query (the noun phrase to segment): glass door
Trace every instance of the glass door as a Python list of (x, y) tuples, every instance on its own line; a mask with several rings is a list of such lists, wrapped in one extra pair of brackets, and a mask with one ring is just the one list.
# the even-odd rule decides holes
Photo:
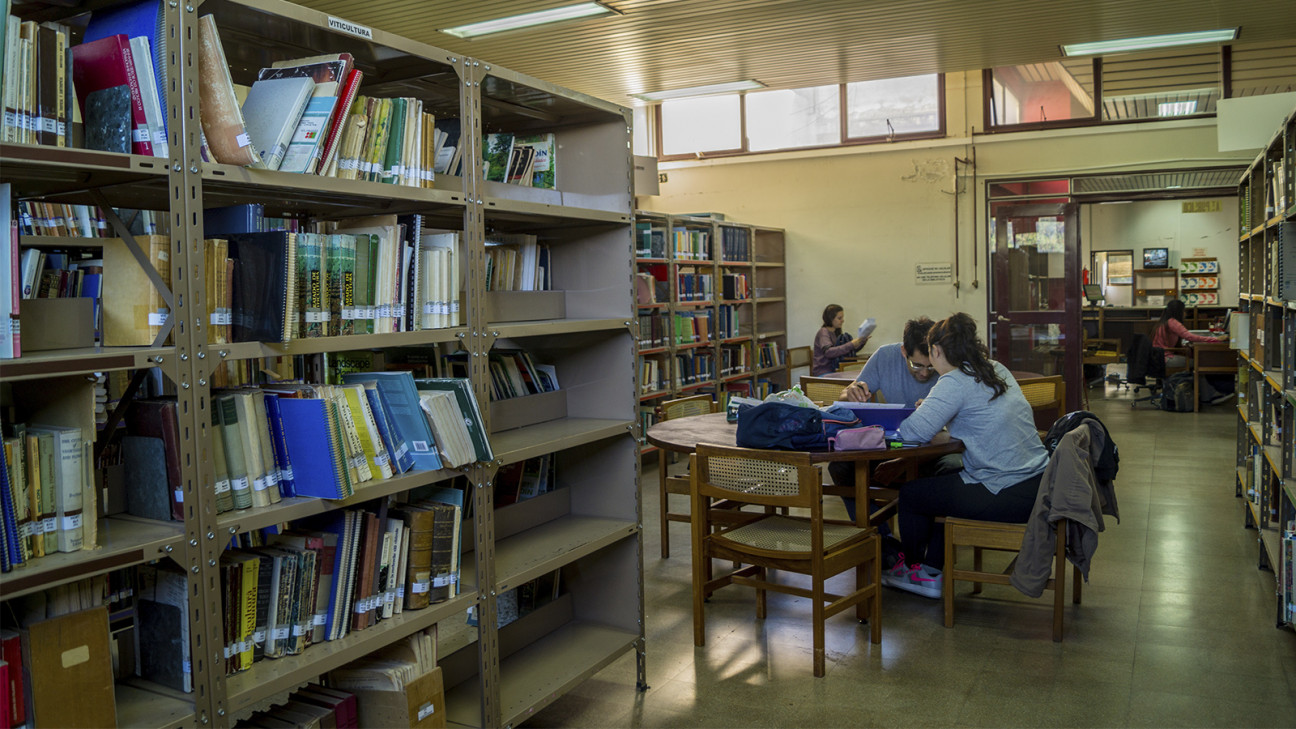
[(1081, 270), (1077, 204), (1000, 204), (992, 206), (993, 239), (989, 321), (992, 356), (1019, 376), (1063, 374), (1066, 385), (1066, 411), (1078, 410), (1083, 382), (1081, 378)]

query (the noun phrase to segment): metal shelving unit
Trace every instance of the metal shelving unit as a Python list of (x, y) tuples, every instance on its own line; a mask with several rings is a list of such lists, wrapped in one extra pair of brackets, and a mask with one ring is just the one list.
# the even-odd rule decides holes
[[(174, 283), (176, 328), (173, 346), (41, 352), (0, 363), (0, 381), (38, 390), (51, 380), (70, 392), (80, 420), (93, 428), (91, 372), (159, 367), (175, 384), (179, 399), (185, 521), (164, 523), (113, 516), (99, 521), (99, 548), (41, 559), (3, 580), (4, 600), (127, 565), (170, 557), (189, 574), (193, 693), (180, 696), (126, 682), (117, 687), (119, 724), (144, 727), (228, 726), (330, 670), (423, 628), (437, 624), (449, 720), (458, 726), (507, 726), (541, 708), (618, 657), (633, 651), (643, 686), (645, 658), (633, 298), (631, 111), (520, 73), (374, 29), (347, 33), (326, 14), (278, 0), (210, 0), (164, 4), (168, 38), (173, 41), (168, 63), (170, 159), (14, 144), (0, 145), (0, 164), (18, 199), (95, 204), (168, 211), (172, 260), (182, 274)], [(260, 661), (246, 672), (224, 676), (219, 559), (232, 534), (343, 508), (450, 478), (455, 472), (412, 473), (367, 485), (346, 501), (287, 498), (269, 507), (217, 514), (214, 497), (208, 383), (215, 368), (230, 360), (452, 343), (469, 353), (469, 375), (489, 429), (496, 460), (466, 467), (472, 516), (464, 525), (461, 595), (282, 659)], [(326, 220), (369, 214), (420, 213), (426, 225), (462, 231), (465, 325), (451, 329), (301, 340), (286, 344), (251, 342), (210, 345), (206, 342), (202, 214), (205, 208), (249, 202), (264, 203), (267, 215)], [(198, 16), (214, 14), (235, 83), (250, 84), (258, 69), (276, 60), (327, 53), (349, 52), (366, 75), (361, 93), (376, 96), (418, 96), (436, 117), (460, 119), (463, 174), (437, 177), (433, 190), (249, 169), (201, 160), (196, 51)], [(485, 293), (485, 237), (489, 231), (534, 233), (550, 246), (554, 284), (566, 301), (566, 316), (533, 321), (489, 321)], [(524, 347), (557, 368), (567, 413), (510, 430), (495, 427), (488, 409), (488, 354), (497, 344)], [(481, 135), (497, 131), (556, 135), (557, 190), (485, 182), (481, 162)], [(495, 509), (491, 479), (505, 464), (549, 454), (557, 461), (557, 489), (534, 499)], [(496, 627), (497, 598), (526, 579), (560, 569), (564, 591), (557, 600), (502, 628)], [(68, 20), (113, 3), (48, 1), (16, 6), (26, 20)], [(466, 627), (463, 614), (474, 606), (481, 628)], [(23, 242), (43, 246), (60, 243), (43, 239)]]

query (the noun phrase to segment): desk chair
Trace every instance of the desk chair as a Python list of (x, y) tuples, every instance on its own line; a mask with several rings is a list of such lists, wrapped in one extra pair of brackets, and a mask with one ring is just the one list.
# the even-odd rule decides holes
[(810, 400), (821, 406), (829, 404), (840, 399), (840, 394), (850, 384), (851, 380), (823, 377), (812, 377), (807, 375), (801, 377), (799, 382), (801, 390)]
[[(1151, 338), (1144, 334), (1134, 334), (1127, 355), (1127, 368), (1126, 383), (1134, 385), (1133, 393), (1136, 397), (1131, 401), (1131, 408), (1135, 408), (1138, 402), (1151, 400), (1160, 394), (1162, 383), (1167, 374), (1165, 362), (1165, 350), (1152, 346)], [(1137, 397), (1140, 389), (1147, 389), (1150, 394), (1141, 398)]]
[[(663, 449), (659, 449), (658, 454), (661, 543), (661, 558), (665, 559), (670, 557), (669, 530), (669, 521), (690, 522), (690, 515), (686, 512), (669, 512), (669, 494), (690, 494), (690, 479), (687, 475), (681, 476), (671, 476), (668, 471), (670, 463), (669, 453)], [(708, 394), (688, 397), (665, 401), (657, 408), (660, 421), (683, 417), (718, 412), (720, 406)]]
[(1061, 375), (1017, 379), (1019, 386), (1028, 403), (1031, 405), (1037, 430), (1042, 437), (1057, 419), (1065, 413), (1065, 384)]
[[(767, 589), (810, 599), (813, 639), (813, 673), (817, 678), (825, 674), (824, 620), (853, 606), (857, 619), (871, 621), (871, 642), (880, 644), (880, 542), (875, 529), (824, 518), (820, 475), (806, 453), (760, 450), (699, 444), (692, 462), (692, 569), (695, 646), (705, 645), (704, 601), (715, 591), (732, 583), (756, 589), (756, 619), (765, 619)], [(771, 508), (788, 507), (805, 516), (741, 512), (750, 519), (733, 525), (714, 524), (712, 502), (719, 499)], [(854, 567), (856, 588), (843, 596), (825, 592), (827, 579)], [(804, 574), (811, 579), (810, 589), (776, 580), (768, 571)], [(712, 561), (716, 559), (733, 561), (736, 567), (725, 575), (713, 576)]]
[(785, 362), (786, 362), (787, 383), (789, 388), (796, 381), (793, 377), (794, 370), (801, 368), (809, 368), (812, 363), (812, 347), (808, 346), (792, 347), (787, 349)]

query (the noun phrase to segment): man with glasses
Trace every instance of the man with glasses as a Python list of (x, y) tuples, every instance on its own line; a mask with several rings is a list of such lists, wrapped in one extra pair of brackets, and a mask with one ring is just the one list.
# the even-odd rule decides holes
[[(888, 403), (914, 407), (930, 392), (938, 379), (929, 357), (927, 335), (934, 323), (928, 318), (924, 316), (906, 321), (901, 342), (881, 346), (868, 359), (860, 375), (844, 389), (839, 398), (844, 401), (865, 402), (880, 395)], [(854, 487), (854, 464), (847, 462), (831, 462), (828, 469), (834, 484), (844, 487)], [(952, 454), (930, 464), (933, 473), (961, 468), (961, 456)], [(855, 520), (855, 499), (843, 497), (850, 520)]]

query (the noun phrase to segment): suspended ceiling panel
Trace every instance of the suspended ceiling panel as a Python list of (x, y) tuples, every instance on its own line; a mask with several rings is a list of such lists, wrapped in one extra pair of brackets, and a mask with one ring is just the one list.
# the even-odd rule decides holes
[(1187, 195), (1193, 192), (1199, 192), (1223, 190), (1227, 192), (1235, 189), (1243, 168), (1221, 168), (1077, 177), (1072, 180), (1072, 192), (1075, 196), (1098, 195), (1127, 195), (1141, 193), (1172, 193), (1178, 195)]
[(1296, 43), (1296, 17), (1291, 0), (1088, 0), (1084, 2), (896, 0), (606, 0), (619, 14), (557, 23), (462, 41), (438, 29), (571, 4), (575, 0), (299, 0), (303, 5), (493, 63), (617, 103), (633, 104), (630, 94), (755, 78), (771, 88), (794, 88), (938, 72), (949, 72), (1060, 60), (1059, 44), (1239, 26), (1243, 42)]

